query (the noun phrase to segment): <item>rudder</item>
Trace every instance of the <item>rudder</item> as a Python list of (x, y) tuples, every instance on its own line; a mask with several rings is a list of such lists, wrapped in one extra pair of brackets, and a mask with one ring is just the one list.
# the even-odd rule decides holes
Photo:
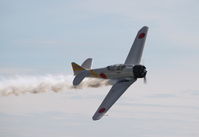
[(92, 62), (92, 58), (87, 58), (82, 64), (81, 66), (86, 69), (91, 69)]

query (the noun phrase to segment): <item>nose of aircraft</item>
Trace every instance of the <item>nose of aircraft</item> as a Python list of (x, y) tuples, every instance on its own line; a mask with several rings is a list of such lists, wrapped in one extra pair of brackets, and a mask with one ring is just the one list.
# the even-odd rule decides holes
[(133, 68), (133, 73), (136, 78), (141, 78), (145, 77), (147, 73), (146, 68), (145, 66), (141, 65), (135, 65)]

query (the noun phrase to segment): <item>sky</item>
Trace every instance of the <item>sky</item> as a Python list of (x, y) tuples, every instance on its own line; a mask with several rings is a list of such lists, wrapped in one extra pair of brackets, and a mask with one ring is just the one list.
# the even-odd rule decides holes
[(110, 111), (106, 117), (99, 121), (94, 122), (91, 118), (97, 108), (109, 90), (111, 86), (105, 86), (97, 88), (86, 87), (82, 89), (71, 89), (65, 86), (63, 91), (56, 92), (52, 91), (47, 91), (37, 94), (29, 93), (5, 96), (0, 96), (0, 136), (9, 137), (27, 137), (40, 136), (44, 137), (65, 136), (71, 137), (108, 136), (127, 136), (154, 137), (158, 136), (175, 137), (199, 136), (199, 88), (198, 84), (199, 68), (198, 60), (199, 56), (199, 43), (198, 39), (199, 33), (199, 20), (198, 16), (199, 10), (199, 2), (195, 0), (169, 0), (165, 1), (159, 0), (144, 1), (140, 0), (86, 0), (82, 1), (78, 0), (56, 0), (58, 1), (46, 0), (0, 0), (0, 86), (1, 90), (6, 86), (10, 84), (10, 86), (20, 85), (20, 87), (36, 85), (41, 89), (43, 85), (41, 83), (48, 81), (60, 84), (57, 78), (61, 79), (62, 84), (67, 76), (67, 84), (71, 84), (70, 82), (72, 73), (71, 66), (71, 62), (76, 62), (80, 64), (88, 57), (93, 57), (93, 68), (102, 67), (113, 64), (123, 63), (128, 53), (137, 32), (142, 26), (148, 26), (149, 30), (143, 55), (142, 62), (147, 68), (148, 72), (147, 74), (148, 84), (143, 86), (143, 80), (139, 80), (132, 86), (131, 86)]

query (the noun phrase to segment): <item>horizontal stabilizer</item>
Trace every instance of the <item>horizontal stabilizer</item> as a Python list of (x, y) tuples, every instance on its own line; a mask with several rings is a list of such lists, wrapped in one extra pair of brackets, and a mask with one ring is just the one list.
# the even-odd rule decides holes
[(73, 85), (75, 86), (79, 85), (86, 76), (88, 76), (89, 72), (90, 71), (85, 70), (83, 71), (76, 75), (76, 76), (73, 81)]
[(83, 71), (84, 70), (85, 70), (83, 67), (73, 62), (70, 64), (72, 64), (72, 68), (73, 68), (74, 75), (76, 75)]

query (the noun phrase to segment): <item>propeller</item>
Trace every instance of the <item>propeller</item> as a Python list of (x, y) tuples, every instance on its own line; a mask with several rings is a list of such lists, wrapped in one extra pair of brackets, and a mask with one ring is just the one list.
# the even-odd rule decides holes
[[(143, 79), (144, 84), (147, 84), (147, 80), (146, 75), (144, 77), (144, 81)], [(142, 62), (143, 60), (143, 64), (145, 64), (145, 59), (143, 57)]]
[(147, 79), (145, 75), (144, 80), (144, 84), (147, 84)]

